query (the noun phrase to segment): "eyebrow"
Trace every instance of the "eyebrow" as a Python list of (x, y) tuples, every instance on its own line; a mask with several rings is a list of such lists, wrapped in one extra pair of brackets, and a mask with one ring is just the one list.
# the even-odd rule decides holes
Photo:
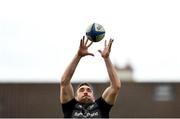
[(84, 89), (83, 87), (80, 87), (79, 90)]
[[(85, 89), (84, 87), (80, 87), (79, 90), (84, 89)], [(86, 89), (87, 89), (92, 91), (93, 90), (89, 87), (87, 88)]]

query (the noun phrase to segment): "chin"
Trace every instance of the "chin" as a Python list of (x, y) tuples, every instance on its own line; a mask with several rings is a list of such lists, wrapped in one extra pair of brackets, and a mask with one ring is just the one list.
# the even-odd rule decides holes
[(91, 99), (86, 98), (84, 99), (83, 99), (79, 102), (84, 103), (92, 103), (94, 101)]

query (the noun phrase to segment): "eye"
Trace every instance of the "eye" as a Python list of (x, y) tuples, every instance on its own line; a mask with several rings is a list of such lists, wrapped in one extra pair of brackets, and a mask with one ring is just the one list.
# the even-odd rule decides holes
[(79, 91), (80, 92), (84, 92), (84, 88), (80, 88)]
[(91, 92), (93, 91), (89, 88), (87, 88), (87, 92)]

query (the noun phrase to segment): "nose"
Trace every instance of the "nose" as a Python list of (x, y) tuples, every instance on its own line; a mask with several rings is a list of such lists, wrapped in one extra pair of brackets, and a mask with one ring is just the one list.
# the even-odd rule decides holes
[(84, 92), (84, 95), (87, 96), (89, 94), (86, 92)]

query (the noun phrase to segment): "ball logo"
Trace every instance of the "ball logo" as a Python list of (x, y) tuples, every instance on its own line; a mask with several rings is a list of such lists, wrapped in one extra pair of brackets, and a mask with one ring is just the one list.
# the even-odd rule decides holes
[(98, 27), (97, 25), (97, 30), (99, 30), (99, 32), (102, 28), (103, 27), (99, 25)]

